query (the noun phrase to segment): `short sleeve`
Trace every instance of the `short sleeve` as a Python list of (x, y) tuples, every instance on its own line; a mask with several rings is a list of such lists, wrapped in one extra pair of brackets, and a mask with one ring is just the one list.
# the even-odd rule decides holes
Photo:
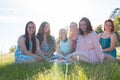
[(103, 60), (104, 56), (103, 51), (102, 53), (102, 49), (100, 45), (99, 40), (97, 36), (97, 33), (93, 32), (92, 31), (91, 35), (93, 43), (93, 45), (95, 49), (95, 53), (99, 55), (97, 56), (101, 59), (99, 60)]

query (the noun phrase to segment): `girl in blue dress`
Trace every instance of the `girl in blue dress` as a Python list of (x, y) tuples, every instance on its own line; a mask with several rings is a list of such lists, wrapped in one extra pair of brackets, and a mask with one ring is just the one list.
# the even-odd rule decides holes
[(69, 54), (71, 50), (70, 40), (67, 36), (67, 32), (66, 29), (62, 28), (61, 30), (60, 28), (59, 35), (59, 36), (56, 42), (56, 52), (53, 54), (55, 54), (54, 58), (55, 57), (58, 59), (66, 59), (66, 58)]
[(38, 39), (40, 44), (39, 45), (41, 49), (41, 50), (47, 58), (51, 59), (51, 56), (52, 58), (54, 51), (55, 53), (55, 40), (53, 36), (51, 35), (50, 34), (50, 24), (47, 22), (42, 22), (40, 26), (38, 31), (37, 36)]
[(103, 32), (99, 34), (98, 35), (99, 41), (101, 45), (102, 49), (102, 50), (104, 53), (109, 55), (113, 57), (114, 58), (116, 58), (117, 54), (116, 55), (116, 50), (115, 46), (117, 39), (116, 34), (114, 32), (114, 25), (112, 20), (109, 19), (105, 21), (104, 24), (104, 32)]
[(39, 42), (37, 38), (35, 36), (36, 27), (34, 23), (35, 22), (30, 21), (26, 24), (25, 33), (25, 34), (20, 36), (18, 40), (18, 43), (17, 48), (15, 52), (15, 62), (19, 63), (30, 62), (40, 61), (44, 61), (44, 57), (41, 55), (43, 55), (39, 47)]

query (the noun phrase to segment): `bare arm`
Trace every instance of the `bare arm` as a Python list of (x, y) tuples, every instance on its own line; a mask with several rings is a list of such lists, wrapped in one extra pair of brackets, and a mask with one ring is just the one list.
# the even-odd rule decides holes
[(41, 51), (39, 43), (39, 41), (36, 37), (36, 44), (37, 52), (36, 50), (37, 56), (38, 54), (40, 58), (41, 56), (41, 59), (46, 59), (46, 57), (44, 55), (43, 51)]
[(59, 47), (60, 49), (59, 42), (57, 40), (55, 46), (56, 44), (55, 48), (56, 46), (56, 52), (59, 53), (60, 52)]
[(25, 38), (24, 37), (20, 37), (18, 41), (19, 44), (22, 52), (26, 55), (30, 56), (34, 56), (34, 54), (27, 50), (25, 43)]
[(72, 51), (72, 47), (73, 49), (72, 44), (72, 40), (70, 40), (70, 44), (69, 44), (70, 46), (69, 55)]
[(47, 56), (50, 57), (50, 55), (46, 52), (43, 50), (41, 50), (42, 53)]
[(79, 47), (81, 46), (79, 42), (80, 40), (79, 35), (78, 37), (76, 46), (76, 50), (75, 51), (79, 52)]
[(52, 41), (51, 40), (51, 44), (49, 48), (49, 54), (52, 55), (55, 51), (55, 39), (52, 35), (51, 37)]
[(48, 56), (50, 55), (45, 51), (41, 49), (41, 46), (39, 41), (37, 37), (36, 41), (37, 43), (37, 52), (40, 54), (42, 54)]
[(110, 38), (111, 40), (110, 47), (102, 50), (104, 51), (102, 52), (111, 51), (115, 48), (116, 40), (117, 42), (117, 37), (115, 33), (114, 33), (112, 34), (111, 34)]
[(20, 47), (22, 51), (25, 55), (37, 57), (36, 58), (41, 61), (42, 60), (44, 59), (38, 56), (39, 55), (34, 54), (27, 50), (25, 43), (25, 41), (24, 37), (20, 37), (18, 42), (19, 42)]
[(98, 35), (98, 39), (100, 42), (100, 38), (102, 34), (102, 33), (99, 33)]
[(40, 49), (39, 42), (39, 41), (36, 37), (36, 46), (37, 52), (36, 50), (37, 54), (41, 54), (44, 55), (44, 52)]

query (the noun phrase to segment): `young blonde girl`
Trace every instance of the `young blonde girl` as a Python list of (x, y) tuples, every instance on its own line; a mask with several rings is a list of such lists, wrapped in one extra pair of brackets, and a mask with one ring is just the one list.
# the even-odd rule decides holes
[(67, 55), (70, 53), (71, 46), (70, 48), (70, 41), (67, 36), (67, 32), (65, 28), (61, 28), (59, 32), (59, 36), (57, 40), (56, 41), (56, 52), (53, 54), (55, 54), (54, 58), (55, 57), (58, 59), (66, 59)]

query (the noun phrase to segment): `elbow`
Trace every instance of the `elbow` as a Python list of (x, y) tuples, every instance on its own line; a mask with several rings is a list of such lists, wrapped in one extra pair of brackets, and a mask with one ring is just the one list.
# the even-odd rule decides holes
[(113, 47), (109, 50), (112, 51), (116, 48), (114, 47)]
[(25, 50), (22, 50), (22, 51), (25, 55), (29, 55), (26, 53), (29, 51)]
[(114, 47), (109, 47), (111, 48), (103, 49), (103, 52), (107, 52), (112, 51), (116, 48)]
[(110, 51), (113, 51), (115, 48), (115, 46), (111, 46), (110, 49)]

